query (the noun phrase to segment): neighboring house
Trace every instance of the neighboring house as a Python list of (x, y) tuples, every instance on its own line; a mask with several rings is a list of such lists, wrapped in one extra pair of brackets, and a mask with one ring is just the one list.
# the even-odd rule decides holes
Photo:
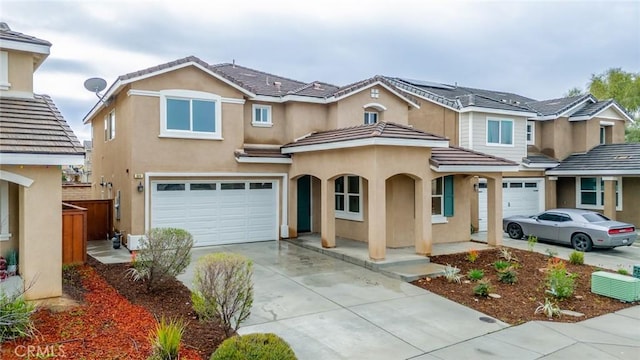
[(19, 251), (19, 271), (24, 281), (27, 298), (34, 299), (60, 296), (62, 292), (62, 238), (61, 165), (79, 165), (83, 163), (84, 152), (82, 146), (49, 96), (33, 94), (33, 74), (49, 54), (51, 43), (11, 30), (6, 23), (0, 23), (0, 218), (2, 222), (0, 229), (0, 251), (3, 255), (11, 248)]
[(380, 76), (341, 87), (321, 82), (305, 83), (232, 64), (210, 65), (194, 56), (182, 59), (119, 77), (105, 92), (106, 103), (98, 102), (84, 119), (92, 125), (94, 162), (92, 171), (97, 197), (114, 198), (115, 227), (129, 236), (132, 248), (135, 239), (152, 227), (172, 226), (185, 228), (193, 233), (197, 246), (294, 237), (300, 232), (320, 232), (324, 246), (333, 248), (337, 236), (368, 242), (371, 259), (384, 259), (386, 247), (414, 246), (418, 254), (430, 254), (433, 242), (469, 241), (475, 178), (487, 179), (488, 203), (499, 211), (488, 213), (488, 239), (493, 245), (501, 241), (502, 174), (519, 170), (515, 162), (450, 145), (450, 140), (411, 123), (411, 112), (427, 103)]
[[(448, 136), (453, 144), (484, 153), (509, 159), (519, 164), (518, 171), (504, 174), (503, 185), (503, 215), (530, 214), (558, 206), (605, 210), (603, 194), (605, 181), (616, 181), (611, 177), (625, 176), (618, 193), (618, 212), (604, 211), (608, 216), (640, 224), (640, 219), (634, 205), (625, 210), (622, 205), (640, 202), (640, 194), (631, 190), (637, 188), (637, 173), (631, 172), (622, 173), (609, 171), (599, 165), (590, 167), (599, 171), (585, 173), (564, 171), (565, 165), (561, 162), (573, 154), (586, 153), (599, 144), (615, 144), (624, 142), (625, 121), (633, 121), (631, 116), (613, 100), (598, 101), (592, 94), (541, 101), (511, 93), (471, 88), (398, 78), (387, 78), (393, 85), (422, 100), (419, 109), (412, 109), (409, 113), (410, 124), (429, 132)], [(479, 187), (477, 226), (481, 231), (487, 229), (486, 221), (488, 210), (484, 181), (480, 178)], [(624, 152), (633, 157), (639, 156), (631, 145), (620, 145), (618, 151)], [(592, 157), (581, 157), (580, 161), (590, 161)], [(559, 179), (550, 175), (563, 175)], [(579, 179), (580, 175), (592, 175)], [(560, 165), (557, 169), (546, 171)]]

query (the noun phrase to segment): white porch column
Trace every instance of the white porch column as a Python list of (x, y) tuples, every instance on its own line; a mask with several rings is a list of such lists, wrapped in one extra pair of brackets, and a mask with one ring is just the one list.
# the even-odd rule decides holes
[(368, 217), (369, 221), (368, 234), (369, 244), (368, 242), (369, 256), (372, 260), (384, 260), (386, 253), (386, 192), (385, 179), (378, 176), (372, 176), (368, 181)]
[(298, 178), (289, 180), (288, 197), (289, 206), (288, 207), (288, 219), (289, 223), (288, 230), (288, 234), (289, 238), (297, 238), (297, 228), (298, 194)]
[(502, 245), (503, 234), (502, 227), (503, 199), (502, 201), (502, 175), (498, 175), (494, 178), (487, 177), (487, 186), (488, 216), (488, 226), (487, 241), (489, 245), (496, 246)]
[(321, 182), (321, 236), (322, 246), (325, 248), (333, 248), (336, 246), (335, 235), (335, 185), (333, 179), (323, 180)]

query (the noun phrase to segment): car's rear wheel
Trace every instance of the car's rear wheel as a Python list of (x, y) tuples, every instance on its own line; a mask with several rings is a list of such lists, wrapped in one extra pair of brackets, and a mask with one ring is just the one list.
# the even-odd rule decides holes
[(575, 233), (571, 238), (571, 243), (574, 249), (578, 251), (585, 252), (587, 252), (591, 250), (593, 245), (591, 238), (587, 235), (583, 233)]
[(521, 239), (524, 235), (523, 231), (520, 225), (515, 223), (510, 223), (507, 227), (507, 232), (510, 238), (515, 239)]

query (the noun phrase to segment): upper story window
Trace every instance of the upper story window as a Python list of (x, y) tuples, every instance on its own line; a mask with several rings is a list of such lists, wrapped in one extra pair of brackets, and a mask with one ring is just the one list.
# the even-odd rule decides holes
[(378, 122), (378, 112), (374, 111), (365, 111), (364, 114), (364, 124), (374, 124)]
[[(599, 210), (604, 209), (604, 187), (605, 189), (604, 180), (600, 177), (579, 177), (576, 181), (576, 185), (577, 199), (576, 203), (578, 208)], [(620, 185), (620, 181), (616, 180), (615, 182), (616, 194), (616, 209), (621, 212), (622, 209), (622, 190)]]
[(527, 121), (526, 136), (526, 143), (529, 145), (533, 145), (535, 142), (535, 122), (533, 121)]
[(222, 139), (221, 118), (221, 99), (218, 95), (202, 92), (186, 90), (165, 90), (160, 92), (161, 110), (161, 121), (160, 136), (165, 137), (210, 139)]
[(8, 71), (8, 52), (4, 51), (0, 51), (0, 90), (9, 90), (9, 89), (11, 85), (9, 82)]
[(513, 120), (509, 120), (487, 119), (487, 145), (513, 145)]
[(358, 176), (347, 175), (347, 176), (338, 177), (335, 181), (335, 217), (343, 219), (361, 221), (363, 220), (362, 207), (362, 179)]
[(379, 98), (379, 89), (375, 88), (372, 88), (370, 92), (370, 94), (371, 98), (375, 98), (375, 99)]
[(271, 106), (267, 105), (262, 105), (254, 104), (252, 107), (253, 112), (252, 119), (252, 126), (259, 126), (268, 127), (272, 126), (272, 110)]
[(115, 113), (115, 109), (110, 112), (105, 116), (104, 121), (104, 140), (106, 141), (113, 140), (115, 137), (116, 122)]

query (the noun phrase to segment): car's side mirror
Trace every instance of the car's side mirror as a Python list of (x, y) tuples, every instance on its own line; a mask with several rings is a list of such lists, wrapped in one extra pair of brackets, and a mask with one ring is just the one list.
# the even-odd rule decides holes
[(540, 221), (538, 217), (539, 216), (533, 216), (533, 219), (537, 221), (538, 223)]

